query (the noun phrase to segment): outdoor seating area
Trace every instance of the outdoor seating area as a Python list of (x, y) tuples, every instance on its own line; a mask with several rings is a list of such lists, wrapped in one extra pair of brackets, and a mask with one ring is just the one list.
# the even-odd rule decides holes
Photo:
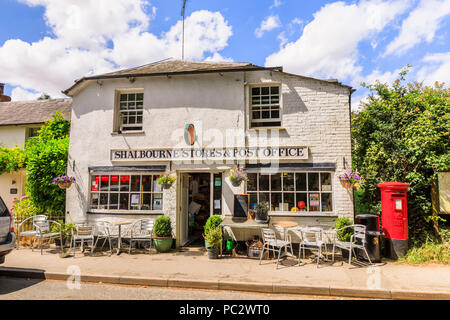
[[(372, 265), (373, 262), (366, 248), (366, 225), (354, 224), (337, 229), (328, 225), (312, 225), (299, 227), (296, 222), (286, 221), (285, 222), (273, 223), (270, 228), (265, 227), (261, 228), (261, 242), (256, 236), (253, 241), (246, 241), (247, 246), (253, 249), (259, 245), (259, 264), (262, 264), (263, 259), (270, 259), (270, 251), (278, 269), (281, 261), (290, 257), (296, 260), (295, 265), (302, 266), (306, 264), (305, 259), (309, 258), (311, 262), (315, 263), (317, 268), (324, 263), (333, 264), (337, 255), (342, 256), (342, 265), (346, 260), (349, 268), (352, 264), (353, 258), (357, 259), (359, 265)], [(232, 236), (233, 242), (242, 243), (242, 241), (237, 241), (230, 226), (224, 226), (223, 231), (228, 236)], [(353, 233), (349, 239), (343, 239), (338, 234), (343, 231), (350, 231)], [(244, 250), (241, 250), (241, 257), (246, 257)], [(361, 250), (362, 254), (357, 254), (356, 250)], [(364, 261), (358, 258), (362, 256)], [(307, 251), (312, 254), (306, 255)], [(233, 256), (237, 255), (234, 251)], [(249, 253), (248, 257), (251, 258)]]
[[(291, 221), (282, 221), (260, 224), (252, 223), (230, 224), (226, 222), (221, 225), (222, 231), (220, 249), (220, 257), (242, 257), (258, 259), (260, 265), (274, 263), (277, 270), (281, 265), (302, 266), (308, 263), (314, 263), (317, 269), (322, 264), (334, 264), (337, 255), (342, 256), (342, 263), (347, 262), (350, 267), (354, 258), (358, 259), (362, 257), (366, 261), (365, 265), (371, 265), (373, 262), (366, 248), (366, 226), (361, 224), (348, 225), (338, 229), (329, 225), (317, 225), (299, 226), (297, 222)], [(38, 215), (24, 220), (18, 224), (17, 237), (17, 246), (19, 250), (22, 237), (30, 237), (38, 241), (37, 246), (43, 255), (43, 242), (47, 240), (56, 239), (55, 244), (59, 252), (65, 256), (78, 257), (77, 250), (82, 254), (89, 248), (89, 254), (109, 252), (110, 257), (113, 253), (118, 255), (125, 250), (130, 255), (144, 243), (145, 247), (138, 252), (147, 252), (151, 255), (152, 247), (156, 249), (154, 232), (155, 226), (155, 219), (145, 218), (132, 221), (99, 221), (92, 223), (70, 224), (70, 234), (63, 228), (66, 224), (51, 220), (44, 215)], [(254, 239), (243, 241), (235, 235), (235, 231), (242, 231), (243, 228), (250, 228)], [(340, 234), (346, 231), (351, 233), (350, 238), (343, 238)], [(22, 226), (29, 225), (32, 220), (32, 229), (23, 230)], [(291, 260), (286, 265), (282, 262), (287, 259)], [(68, 241), (62, 241), (67, 236)], [(33, 242), (31, 248), (36, 247)]]
[[(84, 254), (85, 249), (89, 247), (91, 257), (95, 250), (100, 253), (108, 243), (110, 256), (114, 252), (118, 255), (124, 250), (123, 243), (124, 238), (128, 242), (127, 253), (132, 254), (133, 244), (137, 247), (137, 243), (146, 242), (149, 248), (149, 253), (151, 253), (153, 238), (154, 219), (140, 219), (133, 222), (129, 221), (99, 221), (92, 224), (84, 223), (72, 224), (65, 242), (63, 238), (64, 231), (60, 222), (49, 220), (46, 215), (39, 215), (27, 218), (20, 222), (17, 227), (17, 243), (16, 248), (20, 250), (22, 240), (26, 237), (31, 238), (30, 247), (34, 251), (36, 239), (38, 241), (37, 245), (43, 255), (44, 244), (45, 240), (57, 239), (55, 245), (60, 253), (66, 253), (64, 248), (68, 246), (68, 253), (74, 257), (76, 257), (77, 248)], [(32, 224), (30, 229), (30, 219)], [(52, 227), (52, 224), (57, 225)]]

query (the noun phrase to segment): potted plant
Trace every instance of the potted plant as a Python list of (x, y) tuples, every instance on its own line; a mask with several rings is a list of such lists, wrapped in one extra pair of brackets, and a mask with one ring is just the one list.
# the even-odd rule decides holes
[(207, 233), (204, 234), (204, 238), (208, 243), (207, 250), (209, 259), (218, 259), (219, 249), (221, 243), (222, 237), (222, 231), (220, 226), (210, 228)]
[(258, 203), (254, 210), (255, 212), (255, 221), (259, 223), (263, 223), (267, 222), (268, 217), (269, 205), (267, 202), (260, 202), (262, 203)]
[(160, 184), (161, 185), (163, 189), (169, 189), (175, 181), (176, 180), (175, 176), (168, 174), (164, 174), (157, 179), (158, 184)]
[(359, 190), (359, 184), (361, 180), (361, 178), (358, 172), (353, 172), (347, 173), (346, 171), (344, 174), (340, 175), (339, 174), (339, 179), (342, 186), (347, 189), (352, 189), (354, 186), (355, 188), (355, 189)]
[[(61, 241), (59, 237), (54, 239), (56, 246), (67, 246), (71, 244), (66, 241), (71, 238), (72, 232), (72, 231), (75, 227), (75, 224), (69, 222), (65, 223), (61, 220), (56, 221), (61, 224), (61, 233), (62, 245), (61, 245)], [(52, 225), (51, 232), (59, 232), (60, 230), (60, 226), (57, 224), (53, 223)]]
[(243, 172), (241, 168), (237, 167), (231, 171), (229, 175), (229, 179), (234, 187), (236, 187), (240, 186), (242, 182), (247, 180), (247, 175)]
[(155, 247), (158, 252), (165, 252), (169, 251), (172, 246), (173, 239), (172, 238), (172, 231), (171, 220), (169, 216), (161, 216), (156, 219), (154, 226), (154, 236), (153, 238)]
[(215, 228), (219, 227), (223, 220), (221, 216), (219, 215), (213, 215), (208, 218), (205, 224), (204, 229), (205, 247), (207, 248), (209, 245), (208, 241), (206, 240), (205, 236), (209, 231), (211, 228)]
[(73, 177), (69, 176), (61, 176), (53, 179), (52, 183), (55, 184), (57, 184), (61, 189), (65, 189), (69, 188), (72, 184), (72, 182), (74, 182), (77, 180)]
[[(335, 225), (335, 229), (339, 231), (336, 232), (337, 240), (345, 242), (349, 242), (353, 233), (353, 228), (346, 228), (342, 230), (338, 230), (340, 229), (353, 224), (352, 223), (351, 220), (347, 217), (340, 217), (336, 220)], [(349, 254), (348, 250), (342, 249), (342, 254), (343, 258), (348, 258), (348, 254)]]

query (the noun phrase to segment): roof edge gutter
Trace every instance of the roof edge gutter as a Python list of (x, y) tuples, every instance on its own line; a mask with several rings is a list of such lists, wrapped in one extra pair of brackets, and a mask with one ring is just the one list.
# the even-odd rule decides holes
[(170, 72), (151, 73), (133, 74), (107, 75), (84, 77), (76, 81), (76, 83), (71, 87), (61, 92), (69, 96), (70, 91), (76, 87), (79, 84), (84, 81), (89, 80), (117, 79), (122, 78), (136, 78), (141, 77), (164, 76), (180, 75), (201, 74), (216, 73), (235, 72), (258, 71), (265, 71), (263, 70), (272, 71), (278, 71), (282, 72), (283, 68), (281, 66), (277, 67), (264, 67), (252, 68), (230, 69), (201, 70)]

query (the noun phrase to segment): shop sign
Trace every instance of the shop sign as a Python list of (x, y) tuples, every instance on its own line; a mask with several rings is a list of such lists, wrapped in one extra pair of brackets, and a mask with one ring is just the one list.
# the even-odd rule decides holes
[(288, 146), (290, 147), (246, 147), (224, 148), (199, 148), (177, 149), (132, 149), (126, 150), (112, 149), (110, 155), (112, 161), (185, 161), (191, 161), (198, 160), (203, 161), (207, 160), (211, 161), (234, 160), (272, 160), (295, 159), (308, 159), (308, 147)]

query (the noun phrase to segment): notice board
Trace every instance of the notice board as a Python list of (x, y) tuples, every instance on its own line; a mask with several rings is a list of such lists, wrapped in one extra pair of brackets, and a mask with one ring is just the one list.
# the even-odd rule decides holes
[(238, 219), (247, 219), (248, 215), (249, 205), (249, 195), (247, 194), (236, 194), (235, 193), (234, 198), (233, 218)]

